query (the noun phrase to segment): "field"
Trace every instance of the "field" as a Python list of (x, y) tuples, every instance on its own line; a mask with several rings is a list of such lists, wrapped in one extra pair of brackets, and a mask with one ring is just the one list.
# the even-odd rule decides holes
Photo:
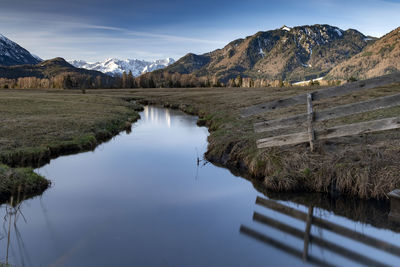
[[(241, 108), (318, 89), (314, 87), (300, 87), (278, 88), (267, 88), (192, 88), (108, 90), (87, 90), (86, 95), (76, 90), (45, 91), (41, 90), (0, 90), (0, 112), (1, 116), (0, 143), (0, 158), (3, 163), (13, 166), (38, 166), (59, 155), (90, 149), (118, 132), (126, 128), (127, 123), (137, 120), (138, 105), (132, 100), (142, 104), (156, 104), (178, 109), (199, 116), (199, 124), (208, 126), (210, 131), (208, 151), (205, 156), (209, 161), (228, 168), (233, 172), (241, 175), (252, 181), (255, 186), (264, 190), (281, 191), (296, 191), (341, 193), (362, 198), (386, 198), (387, 193), (400, 186), (400, 155), (399, 150), (400, 130), (318, 141), (316, 152), (310, 152), (307, 144), (261, 149), (256, 149), (256, 140), (267, 135), (253, 131), (253, 123), (265, 119), (271, 119), (305, 112), (305, 105), (298, 105), (247, 118), (241, 118), (240, 114)], [(400, 93), (400, 84), (393, 84), (382, 87), (315, 102), (315, 109), (319, 110), (334, 106), (367, 100), (382, 96)], [(317, 127), (337, 125), (388, 117), (399, 116), (400, 107), (350, 116), (317, 124)], [(287, 132), (275, 132), (281, 134)]]
[[(44, 91), (34, 90), (30, 91), (20, 90), (0, 90), (0, 162), (15, 167), (37, 167), (47, 163), (50, 159), (63, 154), (68, 154), (93, 149), (97, 144), (110, 138), (122, 130), (130, 128), (131, 123), (138, 119), (137, 106), (133, 104), (127, 99), (91, 94), (83, 94), (79, 91), (64, 91), (60, 90)], [(44, 178), (35, 176), (31, 169), (11, 169), (4, 166), (0, 171), (0, 198), (3, 202), (11, 193), (16, 192), (19, 186), (23, 185), (24, 190), (23, 194), (31, 194), (34, 187), (38, 184), (47, 184)], [(32, 178), (36, 177), (36, 183), (31, 183), (25, 187), (25, 182)], [(39, 192), (43, 190), (41, 186)]]

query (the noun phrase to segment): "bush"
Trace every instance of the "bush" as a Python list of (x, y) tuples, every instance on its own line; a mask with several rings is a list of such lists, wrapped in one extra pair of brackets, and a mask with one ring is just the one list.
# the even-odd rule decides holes
[(355, 82), (358, 80), (353, 76), (352, 76), (346, 80), (348, 81), (346, 82)]

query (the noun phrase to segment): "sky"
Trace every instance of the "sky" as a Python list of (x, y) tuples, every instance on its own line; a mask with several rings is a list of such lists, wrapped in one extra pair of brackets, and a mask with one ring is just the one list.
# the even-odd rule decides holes
[(109, 58), (132, 58), (150, 60), (170, 57), (178, 59), (188, 53), (202, 54), (223, 47), (231, 41), (251, 35), (259, 31), (273, 30), (283, 25), (292, 26), (320, 24), (329, 24), (345, 30), (351, 28), (356, 29), (367, 35), (379, 37), (400, 26), (400, 0), (282, 0), (278, 1), (260, 0), (144, 0), (0, 0), (0, 33), (44, 59), (60, 57), (70, 60), (100, 61)]

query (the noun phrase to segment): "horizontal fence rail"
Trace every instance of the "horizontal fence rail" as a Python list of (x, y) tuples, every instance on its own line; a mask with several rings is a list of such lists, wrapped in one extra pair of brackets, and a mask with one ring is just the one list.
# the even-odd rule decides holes
[[(303, 259), (303, 252), (285, 244), (281, 242), (250, 228), (242, 225), (240, 228), (240, 232), (246, 235), (262, 242), (266, 244), (274, 247), (299, 259)], [(309, 255), (307, 261), (312, 264), (318, 266), (336, 266), (331, 264), (327, 262), (319, 259), (311, 255)]]
[[(314, 101), (344, 95), (352, 93), (377, 87), (400, 82), (400, 75), (391, 75), (393, 74), (351, 83), (345, 84), (341, 86), (327, 88), (318, 91), (312, 92)], [(247, 117), (265, 112), (276, 109), (283, 108), (295, 105), (301, 104), (305, 104), (307, 101), (307, 94), (302, 94), (291, 97), (272, 101), (248, 107), (243, 109), (241, 113), (241, 117)]]
[[(339, 106), (324, 110), (318, 111), (314, 111), (314, 121), (316, 122), (325, 121), (331, 119), (339, 118), (351, 115), (382, 109), (400, 106), (400, 93), (395, 95), (387, 96), (367, 101), (355, 103)], [(254, 124), (254, 128), (256, 132), (264, 132), (282, 129), (285, 128), (297, 128), (303, 126), (305, 126), (308, 114), (304, 113), (305, 114), (301, 114), (289, 117), (268, 121), (259, 122)]]
[[(315, 130), (315, 139), (319, 140), (361, 134), (369, 133), (378, 131), (382, 131), (396, 129), (400, 128), (400, 117), (393, 117), (395, 118), (390, 118), (371, 121), (338, 126), (326, 129), (319, 130)], [(277, 146), (300, 144), (300, 143), (309, 142), (309, 131), (292, 134), (284, 135), (265, 138), (257, 140), (257, 148), (265, 148)]]

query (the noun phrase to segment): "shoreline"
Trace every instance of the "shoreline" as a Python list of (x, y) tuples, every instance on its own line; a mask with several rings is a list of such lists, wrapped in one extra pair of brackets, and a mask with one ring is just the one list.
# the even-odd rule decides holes
[[(147, 104), (160, 105), (166, 108), (178, 109), (190, 115), (198, 116), (197, 124), (200, 126), (206, 126), (210, 133), (208, 140), (208, 147), (204, 158), (215, 165), (226, 168), (233, 174), (244, 178), (250, 181), (257, 190), (261, 192), (269, 192), (274, 194), (283, 193), (292, 193), (296, 194), (301, 193), (323, 193), (335, 198), (342, 197), (361, 199), (368, 199), (388, 202), (388, 196), (386, 195), (396, 187), (390, 179), (378, 192), (368, 192), (367, 184), (354, 186), (352, 176), (357, 176), (357, 172), (361, 172), (361, 174), (369, 175), (369, 173), (363, 173), (363, 170), (351, 162), (348, 164), (339, 164), (327, 167), (331, 162), (328, 161), (317, 164), (319, 168), (322, 164), (322, 170), (317, 170), (315, 177), (307, 161), (311, 159), (315, 165), (315, 157), (320, 157), (319, 153), (323, 152), (324, 143), (330, 145), (330, 142), (319, 142), (320, 150), (315, 153), (309, 153), (307, 145), (288, 146), (287, 151), (280, 151), (276, 148), (268, 149), (262, 152), (254, 148), (250, 153), (246, 153), (246, 149), (250, 149), (245, 142), (222, 142), (223, 148), (219, 147), (221, 144), (218, 135), (216, 138), (216, 132), (218, 127), (216, 127), (211, 115), (189, 104), (180, 104), (143, 99), (138, 102), (145, 105)], [(293, 156), (292, 162), (288, 165), (289, 167), (302, 165), (303, 169), (299, 172), (293, 168), (293, 172), (287, 172), (282, 175), (270, 176), (271, 172), (276, 173), (273, 167), (282, 163), (272, 162), (275, 160), (272, 156), (277, 155), (283, 157), (285, 153)], [(380, 166), (382, 158), (382, 151), (377, 151), (367, 159), (370, 164), (376, 164)], [(389, 156), (396, 156), (392, 160), (389, 165), (400, 159), (396, 150)], [(359, 157), (358, 151), (347, 151), (343, 151), (351, 156)], [(341, 176), (351, 180), (338, 185), (338, 180)], [(297, 152), (293, 154), (292, 147), (301, 147), (301, 152)], [(348, 139), (359, 139), (363, 137), (344, 137)], [(396, 131), (388, 131), (398, 137)], [(381, 166), (386, 169), (390, 169), (393, 166)], [(400, 168), (396, 167), (394, 173)], [(324, 175), (327, 179), (321, 179)]]
[[(17, 148), (9, 154), (1, 153), (0, 160), (12, 166), (41, 166), (56, 157), (90, 150), (113, 137), (139, 119), (138, 111), (143, 107), (137, 105), (157, 105), (173, 109), (178, 109), (190, 115), (198, 116), (197, 125), (207, 127), (210, 134), (208, 138), (208, 147), (204, 157), (213, 164), (229, 169), (233, 174), (251, 181), (256, 189), (263, 192), (324, 193), (334, 196), (346, 196), (362, 199), (375, 199), (387, 201), (389, 192), (400, 186), (400, 155), (398, 147), (400, 132), (395, 130), (374, 134), (354, 136), (319, 142), (317, 151), (313, 153), (309, 151), (307, 144), (257, 150), (255, 140), (260, 137), (252, 130), (253, 119), (244, 120), (239, 117), (240, 108), (248, 104), (242, 103), (241, 94), (261, 94), (268, 99), (265, 93), (276, 88), (263, 88), (247, 90), (231, 88), (225, 89), (206, 88), (204, 89), (191, 89), (93, 90), (88, 93), (93, 98), (102, 97), (109, 101), (119, 99), (129, 103), (130, 112), (125, 111), (117, 116), (120, 120), (102, 121), (100, 132), (92, 127), (91, 134), (81, 136), (81, 129), (75, 133), (73, 140), (49, 145), (44, 148)], [(276, 92), (280, 94), (290, 95), (306, 89), (286, 88)], [(400, 86), (388, 87), (384, 93), (399, 90)], [(370, 90), (374, 97), (379, 88)], [(68, 91), (59, 94), (75, 94)], [(51, 92), (53, 97), (58, 94)], [(221, 96), (228, 98), (221, 100)], [(249, 99), (255, 97), (250, 95)]]
[[(32, 147), (18, 148), (12, 151), (2, 151), (0, 154), (0, 203), (7, 203), (12, 195), (16, 199), (19, 195), (24, 196), (23, 200), (41, 194), (51, 186), (51, 181), (44, 177), (35, 173), (33, 168), (38, 168), (48, 163), (53, 159), (66, 155), (70, 155), (83, 152), (92, 151), (98, 146), (110, 140), (123, 131), (131, 131), (132, 124), (140, 119), (139, 111), (143, 111), (143, 107), (134, 104), (129, 108), (129, 112), (114, 118), (111, 122), (99, 125), (93, 129), (91, 134), (87, 134), (74, 137), (73, 140), (56, 142), (45, 147)], [(132, 103), (132, 99), (120, 99)]]

